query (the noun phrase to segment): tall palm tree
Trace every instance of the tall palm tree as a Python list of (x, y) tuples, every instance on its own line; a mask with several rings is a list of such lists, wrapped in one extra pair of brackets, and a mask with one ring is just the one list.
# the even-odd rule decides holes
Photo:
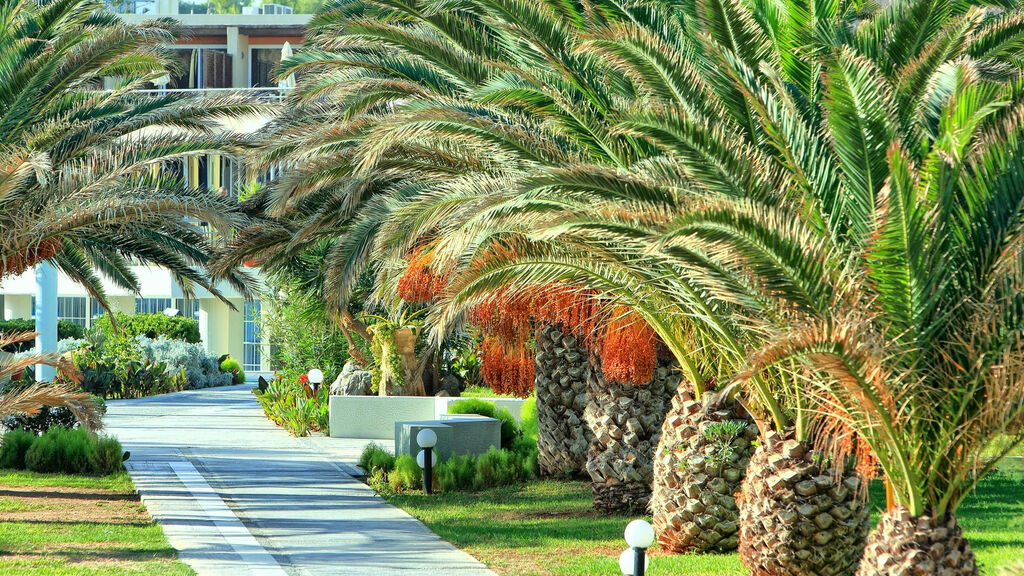
[[(124, 23), (98, 0), (51, 1), (5, 0), (0, 5), (0, 151), (0, 258), (3, 275), (18, 273), (40, 260), (49, 260), (105, 304), (99, 272), (119, 286), (138, 291), (140, 285), (130, 265), (144, 263), (166, 267), (186, 290), (195, 283), (217, 293), (216, 282), (204, 268), (212, 251), (211, 241), (195, 222), (202, 220), (224, 233), (249, 221), (228, 200), (198, 188), (189, 188), (161, 168), (162, 163), (210, 152), (237, 154), (245, 139), (220, 128), (220, 120), (261, 110), (253, 103), (231, 97), (199, 101), (141, 95), (135, 92), (165, 73), (170, 61), (166, 46), (178, 31), (171, 20), (157, 20), (138, 26)], [(243, 290), (249, 279), (229, 266), (221, 276)], [(104, 79), (114, 78), (113, 89), (103, 90)]]

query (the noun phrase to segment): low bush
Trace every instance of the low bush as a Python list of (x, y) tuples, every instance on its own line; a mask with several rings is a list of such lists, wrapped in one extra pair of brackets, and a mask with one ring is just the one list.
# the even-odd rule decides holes
[(173, 340), (179, 340), (191, 343), (199, 343), (201, 339), (198, 322), (194, 319), (179, 316), (171, 317), (161, 313), (149, 314), (137, 314), (129, 315), (117, 312), (115, 319), (122, 333), (117, 333), (114, 329), (109, 315), (101, 316), (94, 324), (108, 337), (122, 335), (132, 337), (141, 335), (154, 340), (161, 335)]
[(279, 376), (268, 383), (265, 391), (257, 388), (253, 390), (267, 417), (296, 436), (304, 436), (314, 430), (329, 434), (329, 390), (325, 387), (321, 387), (318, 393), (314, 396), (311, 388), (296, 381), (287, 381)]
[(408, 490), (417, 490), (421, 488), (422, 484), (422, 471), (415, 459), (412, 455), (405, 454), (396, 458), (393, 469), (388, 475), (388, 482), (391, 489), (395, 491)]
[[(536, 442), (528, 438), (521, 437), (514, 441), (511, 449), (498, 449), (493, 447), (484, 455), (454, 455), (439, 463), (434, 469), (434, 484), (440, 491), (470, 491), (523, 482), (536, 478), (539, 472)], [(370, 486), (379, 491), (384, 486), (391, 491), (416, 490), (422, 487), (422, 472), (412, 455), (402, 455), (395, 460), (392, 456), (393, 467), (390, 471), (383, 467), (365, 468), (373, 481)], [(360, 461), (361, 466), (364, 458), (369, 462), (381, 447), (366, 448)]]
[(52, 428), (34, 441), (25, 455), (25, 469), (41, 473), (60, 473), (83, 474), (89, 473), (91, 469), (91, 461), (95, 447), (90, 435), (83, 430), (77, 430), (61, 428)]
[(135, 337), (142, 354), (153, 362), (163, 362), (171, 373), (184, 373), (186, 389), (199, 389), (232, 384), (233, 375), (222, 372), (217, 357), (208, 355), (202, 344), (172, 339), (162, 335), (154, 339), (142, 335)]
[(475, 414), (501, 420), (501, 448), (510, 448), (515, 438), (522, 434), (522, 430), (510, 412), (503, 408), (496, 408), (495, 403), (475, 398), (468, 398), (449, 404), (448, 414)]
[(137, 398), (181, 390), (187, 385), (186, 376), (182, 370), (169, 369), (167, 363), (151, 360), (143, 350), (141, 344), (134, 338), (114, 336), (106, 339), (100, 344), (96, 344), (73, 353), (74, 361), (82, 375), (81, 388), (85, 391), (103, 398)]
[(374, 470), (379, 469), (385, 473), (389, 473), (394, 469), (396, 457), (378, 444), (374, 443), (370, 443), (364, 447), (358, 462), (359, 466), (368, 474), (372, 474)]
[(4, 434), (0, 439), (0, 468), (25, 469), (25, 455), (37, 437), (35, 434), (21, 429), (13, 429)]
[(245, 381), (245, 373), (240, 363), (235, 359), (229, 356), (220, 362), (219, 369), (222, 373), (228, 373), (232, 375), (232, 382), (235, 384), (243, 384)]
[[(35, 332), (35, 321), (32, 319), (12, 319), (10, 320), (0, 320), (0, 334), (6, 334), (26, 332)], [(63, 320), (58, 320), (57, 332), (58, 334), (58, 340), (73, 339), (77, 340), (84, 338), (84, 329), (79, 325), (69, 321)], [(24, 352), (34, 349), (35, 343), (30, 340), (28, 341), (11, 345), (5, 348), (4, 351), (13, 353)]]
[(40, 436), (20, 429), (7, 432), (0, 440), (0, 468), (24, 469), (42, 473), (88, 474), (107, 475), (123, 469), (124, 453), (120, 444), (115, 438), (100, 436), (82, 429), (70, 429), (55, 426)]
[(119, 471), (123, 468), (124, 454), (123, 448), (117, 439), (112, 437), (99, 436), (95, 438), (94, 450), (90, 458), (90, 463), (93, 474), (106, 475)]

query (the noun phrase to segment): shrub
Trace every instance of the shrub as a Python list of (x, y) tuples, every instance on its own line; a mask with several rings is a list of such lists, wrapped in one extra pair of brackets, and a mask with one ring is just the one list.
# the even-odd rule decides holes
[(454, 455), (447, 460), (439, 464), (437, 472), (439, 489), (443, 491), (450, 491), (469, 490), (473, 489), (477, 473), (477, 467), (476, 457), (468, 455)]
[(143, 355), (152, 361), (165, 363), (169, 371), (176, 373), (185, 372), (185, 389), (197, 389), (227, 385), (232, 382), (233, 376), (222, 372), (215, 357), (208, 355), (202, 344), (192, 343), (160, 336), (155, 339), (140, 335), (135, 338)]
[(58, 341), (57, 346), (57, 352), (61, 354), (78, 350), (86, 347), (90, 344), (89, 341), (83, 338), (65, 338)]
[[(35, 321), (31, 319), (12, 319), (10, 320), (0, 320), (0, 334), (6, 334), (24, 332), (31, 332), (35, 331)], [(84, 338), (84, 329), (79, 325), (69, 321), (63, 320), (58, 320), (57, 332), (58, 336), (58, 340), (73, 339), (77, 340)], [(34, 341), (29, 341), (10, 345), (3, 350), (12, 353), (25, 352), (34, 349)]]
[(16, 429), (6, 432), (0, 439), (0, 468), (25, 469), (25, 455), (36, 439), (36, 435), (30, 432), (20, 429)]
[(373, 473), (374, 470), (379, 469), (386, 473), (391, 472), (394, 468), (396, 457), (378, 444), (374, 443), (366, 445), (360, 456), (358, 463), (361, 468), (369, 474)]
[(311, 397), (312, 392), (297, 381), (287, 381), (280, 376), (268, 383), (266, 390), (253, 389), (268, 418), (286, 429), (295, 436), (305, 436), (311, 430), (318, 430), (329, 434), (329, 411), (328, 407), (329, 391), (324, 386), (315, 397)]
[(538, 439), (539, 427), (537, 412), (537, 399), (535, 394), (526, 399), (522, 406), (520, 414), (521, 429), (524, 437), (531, 438), (535, 443)]
[[(171, 317), (164, 314), (138, 314), (128, 315), (121, 313), (116, 313), (116, 320), (124, 335), (131, 337), (142, 335), (155, 340), (161, 335), (173, 340), (179, 340), (191, 343), (199, 343), (201, 339), (198, 322), (194, 319), (179, 316)], [(96, 320), (96, 325), (108, 337), (116, 335), (109, 315), (105, 315)]]
[(101, 436), (95, 438), (94, 450), (90, 458), (90, 465), (92, 473), (103, 475), (108, 475), (123, 469), (124, 451), (119, 441), (113, 437)]
[(233, 376), (231, 381), (235, 384), (241, 384), (245, 382), (245, 373), (240, 363), (229, 356), (219, 364), (219, 370), (224, 373), (229, 373)]
[(452, 403), (448, 410), (449, 414), (475, 414), (501, 420), (501, 448), (507, 448), (511, 446), (516, 437), (521, 435), (522, 431), (514, 418), (508, 410), (503, 408), (496, 408), (494, 403), (474, 398), (469, 398)]
[(62, 473), (83, 474), (91, 472), (91, 461), (94, 457), (95, 445), (94, 437), (84, 430), (78, 429), (52, 428), (33, 442), (25, 455), (25, 468), (31, 471), (43, 473)]
[(422, 471), (413, 456), (407, 454), (398, 457), (395, 461), (393, 470), (388, 475), (388, 480), (390, 488), (396, 491), (421, 489), (422, 483)]

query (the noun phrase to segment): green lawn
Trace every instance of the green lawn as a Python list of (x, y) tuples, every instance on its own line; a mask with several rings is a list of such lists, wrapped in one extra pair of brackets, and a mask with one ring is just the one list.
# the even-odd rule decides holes
[(0, 574), (7, 576), (118, 576), (127, 575), (182, 576), (195, 575), (191, 569), (177, 560), (175, 551), (168, 543), (160, 527), (153, 521), (139, 501), (129, 476), (125, 473), (104, 477), (54, 475), (0, 470)]
[[(389, 502), (403, 508), (426, 523), (437, 534), (476, 557), (501, 575), (618, 575), (617, 558), (625, 546), (621, 533), (631, 517), (601, 516), (593, 512), (588, 484), (581, 482), (540, 481), (519, 487), (497, 489), (476, 493), (451, 493), (428, 498), (421, 494), (398, 494), (385, 496)], [(985, 573), (990, 573), (1024, 557), (1024, 473), (1014, 471), (995, 474), (983, 482), (978, 492), (970, 497), (961, 509), (960, 518)], [(665, 556), (654, 550), (649, 572), (651, 576), (678, 574), (697, 576), (742, 575), (746, 574), (736, 554)], [(877, 507), (884, 506), (884, 494), (878, 489), (872, 491), (872, 504)]]

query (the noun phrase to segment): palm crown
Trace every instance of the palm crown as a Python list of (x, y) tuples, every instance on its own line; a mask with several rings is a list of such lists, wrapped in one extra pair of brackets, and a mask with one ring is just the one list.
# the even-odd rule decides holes
[[(4, 275), (20, 271), (38, 260), (50, 260), (102, 301), (103, 296), (97, 270), (125, 288), (138, 290), (138, 281), (129, 265), (140, 261), (167, 267), (186, 288), (194, 283), (216, 290), (212, 279), (203, 268), (212, 250), (210, 239), (194, 224), (197, 218), (225, 231), (248, 221), (225, 199), (198, 189), (186, 189), (183, 183), (160, 170), (161, 162), (214, 151), (231, 154), (239, 152), (245, 139), (227, 132), (216, 135), (218, 119), (257, 111), (253, 104), (232, 97), (198, 102), (137, 95), (133, 92), (163, 73), (170, 59), (161, 44), (173, 38), (177, 26), (170, 21), (155, 21), (139, 26), (124, 24), (97, 0), (43, 2), (10, 0), (3, 3), (0, 27), (0, 145), (5, 157), (0, 170), (0, 248)], [(230, 266), (222, 275), (241, 289), (248, 281)], [(103, 78), (116, 78), (113, 89), (102, 90)]]

